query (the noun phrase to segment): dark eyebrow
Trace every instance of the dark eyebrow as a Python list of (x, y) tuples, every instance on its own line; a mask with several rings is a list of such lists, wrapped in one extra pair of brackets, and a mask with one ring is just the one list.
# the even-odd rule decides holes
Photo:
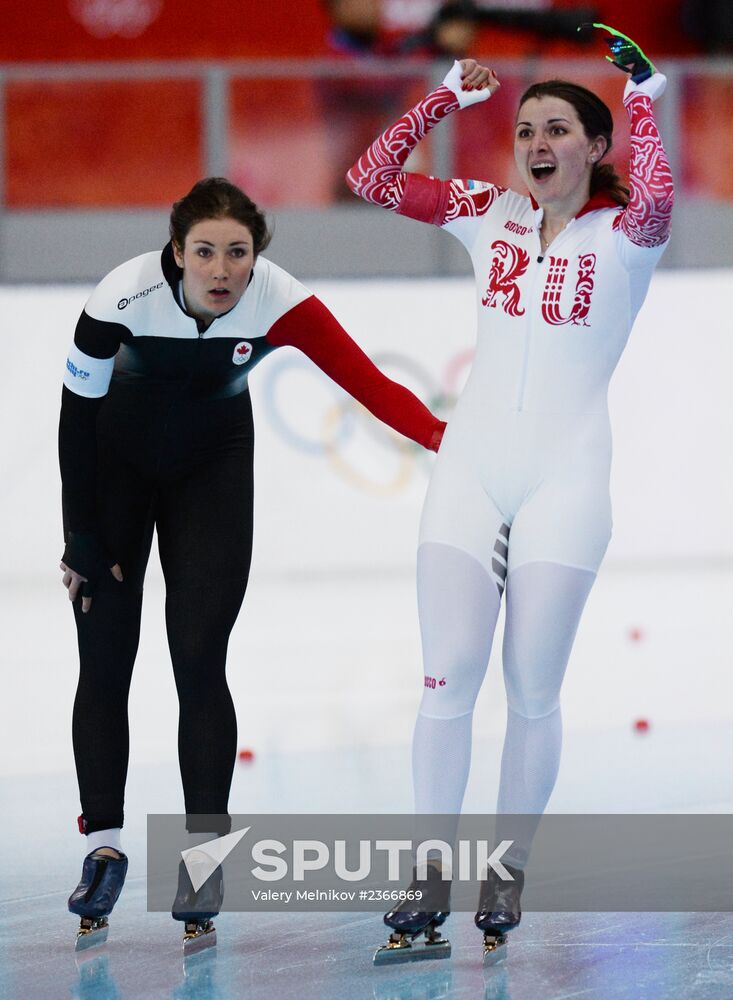
[[(228, 246), (242, 246), (249, 247), (249, 242), (244, 240), (240, 241), (233, 241), (228, 244)], [(215, 245), (209, 241), (201, 239), (199, 239), (192, 241), (197, 244), (201, 244), (212, 247)]]
[[(552, 124), (558, 122), (564, 122), (570, 124), (569, 119), (559, 118), (548, 119), (548, 124)], [(524, 121), (520, 121), (522, 122), (517, 122), (515, 127), (519, 127), (520, 125), (524, 125), (532, 127), (532, 123)]]

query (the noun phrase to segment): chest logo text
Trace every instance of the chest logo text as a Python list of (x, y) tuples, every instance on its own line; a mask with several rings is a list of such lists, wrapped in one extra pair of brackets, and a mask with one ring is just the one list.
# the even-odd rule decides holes
[[(577, 274), (573, 302), (566, 317), (561, 314), (560, 302), (565, 283), (569, 262), (568, 258), (549, 256), (547, 273), (541, 299), (541, 312), (543, 320), (549, 325), (556, 326), (568, 324), (589, 326), (588, 318), (594, 286), (597, 257), (592, 252), (578, 255)], [(526, 310), (521, 305), (521, 294), (518, 281), (526, 272), (529, 264), (529, 254), (522, 248), (501, 240), (495, 240), (491, 245), (494, 255), (489, 271), (487, 287), (481, 301), (486, 308), (496, 308), (499, 304), (510, 317), (522, 317)]]
[(571, 324), (588, 326), (587, 316), (589, 312), (594, 283), (593, 277), (595, 273), (596, 254), (588, 253), (580, 256), (578, 260), (578, 273), (573, 304), (567, 317), (563, 318), (560, 312), (560, 299), (568, 265), (568, 259), (550, 256), (548, 273), (542, 297), (542, 317), (548, 324), (555, 325)]
[(498, 296), (503, 296), (502, 306), (508, 315), (516, 317), (523, 315), (525, 310), (519, 307), (520, 291), (516, 281), (526, 272), (529, 262), (529, 254), (523, 249), (501, 240), (495, 240), (490, 247), (495, 253), (489, 273), (487, 290), (482, 298), (482, 304), (489, 308), (495, 308), (499, 300)]

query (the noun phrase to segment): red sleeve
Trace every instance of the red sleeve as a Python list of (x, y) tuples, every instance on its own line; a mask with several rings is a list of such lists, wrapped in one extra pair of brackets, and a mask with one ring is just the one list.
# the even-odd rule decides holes
[(366, 200), (420, 221), (441, 225), (460, 217), (482, 216), (505, 189), (492, 185), (482, 185), (475, 193), (467, 190), (465, 183), (455, 180), (446, 181), (401, 170), (410, 153), (418, 143), (437, 123), (459, 107), (456, 97), (448, 87), (442, 86), (426, 97), (374, 141), (347, 174), (346, 181), (353, 192)]
[(386, 377), (370, 360), (346, 332), (323, 303), (313, 295), (290, 310), (272, 325), (267, 334), (267, 341), (274, 346), (292, 346), (301, 350), (326, 374), (370, 411), (375, 416), (403, 435), (437, 452), (445, 423), (437, 418), (408, 389)]
[(619, 221), (619, 227), (631, 242), (641, 247), (653, 247), (662, 245), (669, 237), (671, 217), (674, 199), (673, 181), (670, 167), (653, 114), (651, 100), (646, 96), (637, 93), (625, 101), (631, 128), (630, 200)]

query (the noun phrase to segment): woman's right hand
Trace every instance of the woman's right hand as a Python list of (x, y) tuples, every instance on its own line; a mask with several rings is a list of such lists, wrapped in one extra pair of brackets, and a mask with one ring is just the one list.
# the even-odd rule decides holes
[(69, 532), (60, 567), (63, 573), (62, 582), (68, 591), (70, 601), (75, 601), (81, 591), (82, 601), (82, 612), (87, 613), (91, 606), (93, 594), (97, 584), (104, 571), (108, 569), (118, 582), (123, 582), (121, 567), (107, 555), (93, 533), (85, 532)]
[(446, 422), (441, 421), (433, 431), (430, 441), (428, 445), (428, 449), (435, 452), (439, 451), (447, 424)]
[(499, 88), (500, 83), (493, 70), (482, 65), (471, 59), (465, 59), (460, 61), (456, 61), (442, 83), (455, 94), (461, 108), (487, 100)]
[(501, 86), (498, 78), (493, 70), (480, 64), (471, 58), (458, 61), (461, 68), (461, 81), (462, 89), (470, 91), (475, 90), (482, 90), (488, 88), (492, 94)]

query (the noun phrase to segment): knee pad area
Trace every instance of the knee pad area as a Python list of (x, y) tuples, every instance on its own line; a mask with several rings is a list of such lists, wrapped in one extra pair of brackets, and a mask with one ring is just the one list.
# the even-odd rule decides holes
[(487, 667), (500, 601), (495, 585), (481, 564), (471, 555), (446, 545), (423, 543), (418, 554), (418, 596), (425, 676), (421, 713), (434, 718), (456, 718), (472, 712)]
[(512, 677), (505, 674), (505, 682), (508, 708), (517, 716), (529, 721), (544, 718), (552, 714), (560, 708), (560, 693), (554, 684), (549, 691), (544, 685), (533, 684), (531, 678)]
[(424, 688), (419, 710), (421, 715), (439, 719), (452, 719), (468, 714), (473, 711), (483, 677), (483, 669), (480, 676), (476, 677), (474, 672), (458, 669), (454, 669), (442, 674), (436, 671), (437, 676), (426, 674), (424, 678)]

